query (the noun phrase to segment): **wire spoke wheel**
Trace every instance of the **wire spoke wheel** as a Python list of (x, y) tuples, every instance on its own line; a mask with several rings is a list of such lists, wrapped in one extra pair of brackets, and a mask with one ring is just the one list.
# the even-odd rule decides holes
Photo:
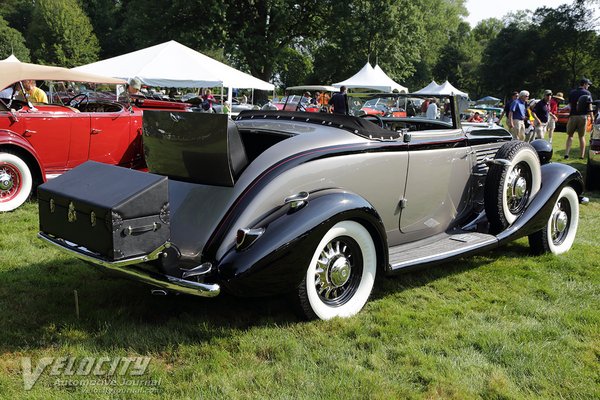
[(322, 251), (317, 263), (315, 271), (315, 287), (321, 299), (325, 304), (334, 305), (339, 305), (343, 304), (352, 297), (359, 284), (362, 271), (362, 256), (359, 245), (351, 237), (341, 237), (329, 242)]
[(328, 319), (336, 317), (349, 317), (360, 311), (366, 303), (373, 288), (377, 267), (377, 255), (372, 237), (368, 230), (358, 222), (352, 221), (343, 221), (337, 223), (327, 231), (316, 248), (307, 269), (304, 280), (297, 288), (297, 296), (298, 304), (304, 316), (310, 319), (318, 318), (323, 319)]
[(546, 253), (561, 254), (569, 250), (572, 246), (574, 242), (578, 227), (579, 215), (579, 199), (577, 194), (572, 187), (566, 186), (561, 191), (554, 205), (545, 227), (529, 236), (529, 242), (531, 250), (534, 254), (542, 254)]
[(524, 211), (541, 188), (541, 168), (539, 158), (535, 149), (528, 143), (517, 141), (512, 141), (505, 144), (496, 152), (495, 159), (501, 162), (491, 163), (487, 174), (484, 193), (484, 202), (486, 215), (490, 224), (490, 233), (497, 234), (511, 225)]
[(22, 177), (19, 169), (10, 163), (4, 162), (0, 166), (0, 202), (7, 202), (15, 198), (15, 197), (19, 192), (22, 187), (23, 183)]
[(509, 209), (512, 214), (520, 214), (528, 203), (531, 191), (532, 183), (532, 177), (531, 170), (526, 162), (521, 162), (515, 166), (509, 176), (506, 182), (506, 199)]
[(0, 152), (0, 211), (11, 211), (17, 208), (25, 202), (29, 197), (32, 191), (33, 181), (30, 169), (26, 162), (18, 155), (8, 151)]

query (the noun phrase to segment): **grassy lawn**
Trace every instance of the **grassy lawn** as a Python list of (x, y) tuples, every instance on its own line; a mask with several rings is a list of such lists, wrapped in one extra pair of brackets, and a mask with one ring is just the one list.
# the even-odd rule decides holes
[[(189, 398), (380, 399), (600, 399), (600, 192), (589, 193), (591, 203), (582, 206), (579, 232), (572, 251), (560, 256), (530, 257), (526, 238), (494, 252), (379, 281), (371, 300), (358, 316), (345, 320), (301, 322), (282, 298), (239, 299), (223, 295), (213, 300), (182, 296), (152, 297), (146, 285), (107, 276), (37, 240), (37, 203), (30, 203), (13, 213), (0, 214), (0, 399), (126, 398), (161, 399)], [(32, 357), (33, 369), (42, 357), (110, 357), (150, 357), (148, 369), (142, 378), (157, 383), (147, 387), (103, 384), (95, 389), (110, 391), (101, 395), (74, 383), (61, 387), (49, 367), (30, 391), (25, 391), (21, 363), (24, 357)], [(557, 133), (554, 140), (555, 161), (563, 161), (565, 134)], [(73, 290), (78, 290), (80, 318), (75, 313)], [(571, 159), (570, 164), (584, 172), (584, 160)], [(72, 381), (91, 377), (73, 376)]]

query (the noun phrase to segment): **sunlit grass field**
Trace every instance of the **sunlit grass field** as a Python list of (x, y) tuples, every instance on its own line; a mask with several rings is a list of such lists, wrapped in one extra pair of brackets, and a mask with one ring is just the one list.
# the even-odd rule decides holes
[[(566, 255), (531, 257), (526, 238), (495, 251), (403, 275), (380, 280), (369, 303), (359, 315), (345, 320), (303, 322), (291, 310), (285, 298), (239, 299), (224, 295), (211, 300), (184, 296), (152, 297), (146, 285), (107, 276), (37, 240), (37, 204), (33, 202), (12, 213), (0, 214), (0, 399), (102, 398), (189, 399), (392, 399), (600, 399), (600, 192), (588, 193), (590, 204), (582, 205), (579, 232), (573, 248)], [(31, 356), (34, 367), (42, 357), (117, 357), (121, 356), (150, 356), (149, 368), (144, 377), (158, 383), (150, 388), (102, 385), (105, 394), (93, 394), (90, 387), (56, 386), (55, 377), (47, 369), (29, 392), (24, 389), (21, 358)], [(558, 132), (554, 137), (555, 161), (563, 162), (565, 135)], [(584, 172), (584, 160), (572, 159), (568, 163)], [(79, 293), (79, 319), (75, 312), (74, 289)], [(576, 143), (572, 154), (579, 154)]]

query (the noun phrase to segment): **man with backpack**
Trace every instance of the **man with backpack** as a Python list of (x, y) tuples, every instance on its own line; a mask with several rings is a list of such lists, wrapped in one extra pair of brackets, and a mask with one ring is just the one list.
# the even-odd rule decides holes
[(586, 145), (585, 140), (586, 124), (587, 126), (588, 116), (592, 116), (592, 110), (591, 106), (592, 100), (591, 94), (588, 89), (593, 83), (587, 78), (583, 78), (579, 81), (580, 85), (579, 88), (572, 90), (569, 95), (570, 112), (567, 127), (567, 132), (566, 146), (564, 158), (568, 159), (570, 155), (574, 132), (578, 132), (580, 148), (581, 152), (580, 156), (581, 160), (585, 158), (585, 149)]

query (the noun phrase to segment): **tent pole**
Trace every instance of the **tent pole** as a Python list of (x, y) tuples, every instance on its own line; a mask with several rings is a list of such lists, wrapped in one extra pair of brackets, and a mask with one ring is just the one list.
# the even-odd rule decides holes
[(228, 88), (228, 105), (229, 103), (228, 112), (228, 116), (231, 117), (232, 99), (232, 88), (230, 85)]

